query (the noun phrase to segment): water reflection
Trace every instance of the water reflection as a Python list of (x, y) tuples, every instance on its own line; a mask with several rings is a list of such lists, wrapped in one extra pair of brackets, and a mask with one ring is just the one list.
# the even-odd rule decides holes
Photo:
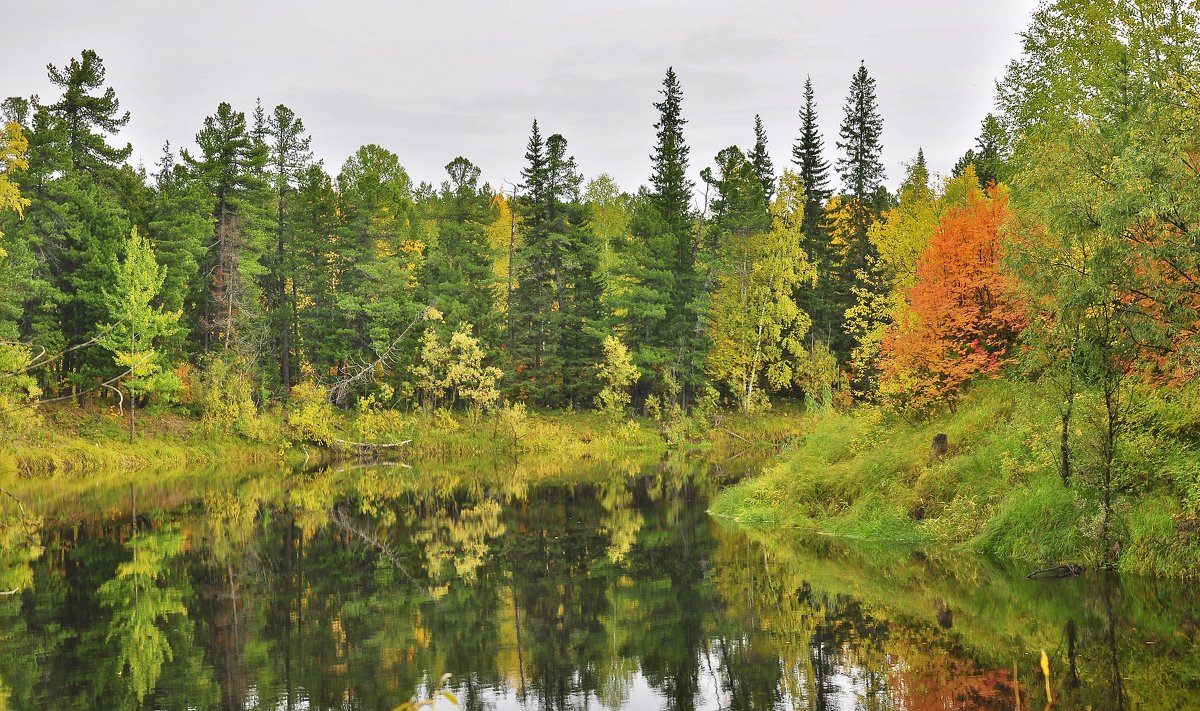
[(1200, 689), (1196, 595), (1177, 586), (1100, 578), (1035, 582), (978, 559), (911, 550), (853, 546), (830, 540), (764, 538), (724, 528), (703, 512), (718, 483), (704, 464), (657, 463), (571, 473), (560, 480), (502, 462), (469, 471), (345, 467), (288, 476), (276, 472), (191, 481), (188, 496), (166, 485), (141, 495), (138, 529), (116, 495), (96, 493), (90, 515), (67, 520), (51, 509), (39, 513), (54, 522), (31, 532), (10, 517), (3, 520), (3, 580), (17, 580), (21, 589), (0, 601), (0, 709), (389, 709), (450, 671), (452, 689), (466, 709), (865, 709), (1042, 708), (1047, 701), (1039, 654), (1046, 649), (1058, 708), (1185, 708)]

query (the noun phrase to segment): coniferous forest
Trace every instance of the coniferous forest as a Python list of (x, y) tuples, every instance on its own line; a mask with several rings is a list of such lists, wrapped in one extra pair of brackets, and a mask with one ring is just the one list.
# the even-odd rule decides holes
[[(315, 161), (304, 119), (286, 106), (217, 104), (151, 166), (130, 165), (131, 148), (113, 138), (129, 120), (120, 89), (137, 77), (110, 76), (97, 52), (50, 60), (44, 95), (4, 99), (0, 202), (0, 419), (12, 438), (31, 437), (46, 415), (87, 407), (120, 412), (135, 440), (138, 411), (173, 412), (254, 440), (267, 413), (282, 413), (292, 442), (330, 444), (332, 422), (361, 413), (431, 413), (445, 421), (601, 410), (617, 422), (690, 423), (701, 431), (725, 413), (792, 412), (796, 432), (845, 421), (868, 441), (904, 431), (913, 440), (902, 509), (890, 510), (911, 530), (931, 515), (965, 516), (945, 537), (974, 541), (1005, 508), (1000, 493), (1052, 471), (1059, 490), (1028, 495), (1049, 508), (1078, 504), (1072, 531), (1097, 545), (1095, 558), (1113, 564), (1140, 534), (1172, 549), (1172, 560), (1200, 560), (1185, 542), (1200, 513), (1200, 390), (1195, 382), (1200, 341), (1200, 10), (1177, 0), (1043, 3), (1022, 35), (1023, 49), (996, 83), (996, 103), (949, 176), (932, 174), (919, 150), (900, 176), (886, 176), (882, 156), (887, 124), (869, 65), (847, 66), (845, 96), (817, 96), (810, 81), (796, 83), (796, 126), (775, 134), (748, 108), (743, 133), (712, 157), (689, 151), (687, 77), (664, 69), (645, 185), (620, 187), (609, 175), (581, 175), (568, 137), (530, 117), (529, 135), (496, 137), (525, 147), (519, 185), (489, 186), (469, 156), (448, 156), (444, 175), (410, 176), (403, 157), (376, 143), (362, 146), (337, 166)], [(1024, 434), (1004, 443), (970, 515), (953, 508), (963, 492), (919, 486), (930, 434), (950, 428), (949, 456), (1023, 417)], [(803, 523), (898, 503), (873, 483), (858, 482), (837, 495), (775, 490), (773, 502), (803, 500)], [(1128, 512), (1150, 499), (1165, 514), (1139, 533)], [(822, 111), (841, 117), (837, 135), (821, 135)], [(1009, 511), (1011, 527), (1037, 520), (1037, 511)]]

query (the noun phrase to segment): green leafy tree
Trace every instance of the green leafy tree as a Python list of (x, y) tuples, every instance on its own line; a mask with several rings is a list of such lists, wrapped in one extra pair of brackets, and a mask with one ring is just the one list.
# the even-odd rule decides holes
[(597, 396), (597, 408), (605, 414), (616, 417), (623, 416), (631, 401), (631, 390), (639, 378), (639, 372), (627, 349), (620, 339), (608, 335), (603, 342), (604, 360), (596, 366), (596, 375), (603, 386)]
[(776, 390), (793, 385), (796, 377), (795, 358), (803, 353), (803, 339), (810, 325), (809, 317), (796, 306), (793, 295), (801, 283), (814, 281), (815, 271), (803, 250), (803, 225), (804, 191), (798, 175), (785, 171), (778, 196), (772, 204), (770, 229), (731, 240), (723, 249), (723, 257), (712, 302), (712, 349), (708, 356), (708, 368), (713, 377), (730, 385), (744, 411), (749, 412), (760, 406), (764, 400), (760, 388), (764, 380), (767, 387)]
[(164, 371), (160, 355), (155, 346), (157, 340), (178, 332), (179, 311), (168, 312), (156, 303), (165, 281), (165, 270), (157, 264), (153, 247), (134, 227), (125, 248), (125, 259), (116, 265), (114, 291), (105, 293), (111, 322), (97, 338), (99, 344), (113, 353), (115, 363), (126, 371), (122, 380), (128, 396), (130, 443), (135, 439), (135, 414), (138, 398), (172, 392), (180, 385), (172, 372)]
[(178, 530), (164, 529), (138, 535), (126, 545), (133, 550), (133, 560), (119, 564), (114, 578), (102, 584), (96, 592), (101, 604), (112, 613), (105, 639), (117, 646), (117, 674), (128, 683), (139, 704), (152, 692), (160, 679), (165, 665), (175, 658), (164, 626), (170, 619), (188, 615), (181, 589), (166, 583), (167, 565), (183, 552), (183, 536)]

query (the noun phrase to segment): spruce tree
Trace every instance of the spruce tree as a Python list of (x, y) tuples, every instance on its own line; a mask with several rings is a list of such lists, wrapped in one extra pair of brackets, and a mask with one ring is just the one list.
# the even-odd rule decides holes
[(844, 154), (837, 160), (837, 168), (843, 183), (845, 193), (864, 205), (869, 203), (886, 177), (882, 162), (882, 147), (881, 138), (883, 123), (877, 107), (875, 80), (869, 75), (863, 62), (853, 77), (844, 109), (844, 116), (840, 131), (840, 139), (836, 145)]
[(774, 172), (774, 167), (767, 149), (767, 139), (761, 118), (756, 113), (754, 121), (755, 144), (748, 157), (760, 182), (764, 199), (764, 209), (770, 204), (775, 193), (775, 186), (776, 178)]
[[(841, 238), (845, 243), (840, 258), (831, 260), (833, 307), (829, 318), (841, 323), (845, 312), (855, 302), (854, 289), (870, 288), (869, 270), (874, 251), (867, 232), (891, 199), (883, 185), (885, 173), (882, 163), (882, 147), (881, 138), (883, 123), (877, 107), (874, 80), (868, 73), (863, 63), (852, 78), (837, 146), (843, 152), (836, 165), (844, 187)], [(840, 326), (834, 337), (834, 350), (846, 356), (856, 344)]]
[[(665, 395), (679, 396), (684, 404), (702, 372), (702, 333), (699, 313), (702, 287), (696, 268), (697, 238), (691, 202), (693, 185), (686, 177), (689, 150), (683, 138), (682, 90), (674, 69), (668, 69), (661, 92), (662, 100), (653, 104), (659, 113), (649, 188), (639, 193), (631, 221), (631, 237), (622, 247), (623, 285), (612, 302), (625, 313), (627, 336), (636, 349), (635, 360), (644, 375), (637, 399), (642, 402), (655, 386)], [(679, 393), (665, 391), (671, 382), (683, 387)]]
[(811, 77), (806, 79), (804, 91), (804, 105), (800, 111), (801, 129), (798, 139), (792, 150), (793, 162), (796, 166), (805, 191), (804, 234), (811, 241), (819, 234), (826, 203), (833, 193), (829, 185), (830, 164), (823, 157), (824, 148), (818, 125), (818, 119)]
[(200, 338), (199, 327), (205, 285), (200, 266), (213, 233), (213, 218), (210, 198), (205, 186), (176, 161), (168, 142), (155, 174), (150, 207), (147, 219), (147, 236), (156, 244), (158, 261), (163, 265), (166, 276), (161, 290), (160, 299), (165, 310), (182, 312), (181, 329), (161, 339), (159, 345), (164, 354), (177, 358), (195, 354), (196, 347), (189, 348), (189, 336), (194, 347)]
[(557, 133), (542, 141), (539, 126), (535, 120), (526, 152), (527, 166), (522, 173), (521, 199), (518, 204), (524, 227), (523, 242), (517, 253), (518, 284), (512, 307), (513, 331), (511, 352), (519, 396), (541, 405), (584, 405), (597, 391), (587, 373), (601, 357), (602, 326), (601, 291), (598, 242), (586, 226), (586, 212), (580, 200), (581, 179), (573, 158), (567, 154), (567, 140)]
[(811, 77), (807, 77), (804, 88), (804, 103), (800, 111), (801, 126), (800, 133), (792, 149), (792, 161), (803, 186), (805, 198), (802, 230), (810, 257), (818, 275), (815, 286), (803, 285), (795, 295), (795, 301), (811, 316), (812, 324), (810, 332), (813, 339), (829, 342), (840, 327), (840, 319), (837, 311), (834, 274), (835, 262), (826, 219), (826, 207), (833, 193), (830, 184), (830, 164), (823, 158), (824, 146), (818, 123), (818, 117)]
[(299, 176), (298, 185), (287, 205), (288, 219), (294, 234), (292, 250), (295, 266), (292, 283), (297, 313), (295, 329), (291, 340), (298, 355), (321, 377), (336, 373), (349, 341), (353, 335), (338, 306), (339, 287), (344, 281), (342, 272), (350, 268), (340, 253), (343, 243), (335, 237), (339, 229), (338, 196), (332, 180), (320, 162), (308, 166)]
[(448, 177), (442, 184), (436, 202), (438, 229), (436, 240), (429, 248), (422, 280), (425, 300), (443, 313), (447, 337), (468, 323), (487, 353), (493, 354), (499, 349), (502, 331), (502, 315), (496, 308), (499, 285), (492, 266), (494, 256), (486, 230), (495, 217), (490, 186), (479, 182), (481, 169), (461, 155), (445, 166)]

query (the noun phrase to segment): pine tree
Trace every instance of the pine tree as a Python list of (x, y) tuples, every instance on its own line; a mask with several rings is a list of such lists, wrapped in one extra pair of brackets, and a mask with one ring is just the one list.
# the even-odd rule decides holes
[(106, 71), (100, 58), (94, 50), (83, 50), (79, 59), (72, 58), (66, 66), (60, 69), (51, 64), (47, 66), (50, 82), (62, 90), (61, 98), (46, 108), (62, 121), (66, 129), (66, 139), (74, 169), (87, 171), (94, 175), (100, 169), (114, 167), (124, 162), (133, 151), (130, 144), (120, 148), (109, 146), (103, 134), (115, 134), (129, 122), (130, 112), (120, 113), (120, 105), (113, 88), (104, 85)]
[(260, 303), (257, 281), (265, 272), (262, 262), (268, 236), (266, 220), (268, 187), (264, 178), (266, 155), (262, 145), (247, 128), (244, 112), (233, 111), (230, 104), (222, 101), (214, 115), (207, 117), (196, 139), (200, 152), (198, 159), (183, 151), (183, 161), (209, 191), (215, 225), (213, 244), (202, 263), (203, 273), (210, 275), (201, 324), (203, 350), (209, 350), (220, 344), (226, 351), (236, 346), (253, 359), (260, 355), (259, 343), (249, 340), (262, 335), (260, 329), (242, 328), (252, 323)]
[[(395, 348), (395, 342), (422, 309), (414, 300), (428, 240), (422, 231), (422, 220), (417, 211), (412, 181), (395, 154), (377, 145), (361, 146), (345, 163), (338, 177), (340, 223), (337, 236), (336, 255), (340, 279), (337, 285), (337, 317), (343, 321), (345, 337), (341, 343), (328, 345), (337, 361), (337, 370), (341, 373), (374, 361)], [(390, 361), (389, 373), (377, 375), (383, 382), (366, 384), (367, 388), (383, 385), (396, 389), (407, 364), (403, 356)], [(402, 344), (398, 352), (409, 355), (415, 351), (417, 333), (411, 333), (410, 343)]]
[(748, 157), (760, 182), (764, 199), (764, 206), (769, 206), (774, 196), (776, 179), (773, 165), (767, 149), (767, 139), (761, 118), (756, 113), (754, 123), (755, 144)]
[(705, 237), (704, 242), (710, 261), (720, 261), (729, 243), (770, 229), (770, 216), (763, 193), (761, 177), (757, 166), (737, 146), (731, 146), (720, 151), (715, 158), (716, 172), (707, 167), (700, 175), (714, 192), (709, 205), (708, 219), (704, 229)]
[(1009, 155), (1007, 134), (999, 119), (993, 114), (989, 113), (984, 118), (981, 127), (981, 131), (974, 148), (968, 150), (955, 164), (951, 175), (958, 177), (963, 175), (968, 165), (974, 165), (981, 187), (985, 188), (990, 184), (998, 184), (1007, 180), (1009, 172), (1007, 165)]
[[(111, 282), (113, 265), (134, 220), (130, 209), (142, 206), (146, 191), (143, 181), (124, 163), (132, 148), (109, 146), (107, 136), (120, 130), (130, 120), (127, 112), (122, 113), (113, 87), (106, 87), (103, 61), (90, 49), (61, 69), (49, 64), (47, 68), (50, 82), (62, 90), (60, 100), (45, 106), (34, 100), (30, 179), (37, 181), (32, 198), (38, 203), (26, 227), (28, 244), (43, 255), (38, 269), (48, 289), (44, 305), (30, 302), (36, 323), (30, 323), (29, 332), (45, 347), (61, 347), (90, 339), (106, 313), (102, 286)], [(58, 363), (61, 378), (86, 391), (111, 367), (95, 348), (68, 351)]]
[(267, 285), (269, 317), (275, 336), (275, 349), (279, 363), (279, 380), (281, 391), (286, 399), (292, 383), (291, 360), (293, 345), (290, 337), (295, 328), (296, 310), (296, 295), (294, 281), (295, 262), (287, 250), (292, 237), (287, 219), (289, 215), (287, 204), (296, 187), (301, 174), (312, 160), (311, 138), (306, 135), (303, 122), (289, 107), (278, 105), (266, 120), (265, 131), (268, 147), (268, 172), (275, 206), (274, 223), (275, 240), (274, 253), (269, 260), (270, 272)]

